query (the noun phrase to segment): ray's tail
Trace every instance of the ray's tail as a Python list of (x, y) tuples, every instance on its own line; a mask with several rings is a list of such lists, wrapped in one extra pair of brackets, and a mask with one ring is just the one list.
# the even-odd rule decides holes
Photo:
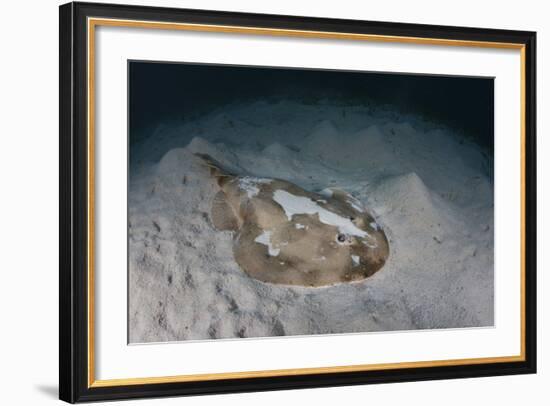
[(229, 181), (238, 176), (222, 164), (209, 155), (200, 153), (195, 153), (194, 155), (202, 159), (204, 163), (210, 170), (211, 175), (216, 178), (219, 185), (222, 186)]

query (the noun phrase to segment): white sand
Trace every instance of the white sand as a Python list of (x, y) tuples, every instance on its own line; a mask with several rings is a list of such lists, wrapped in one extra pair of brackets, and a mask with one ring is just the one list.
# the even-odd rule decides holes
[[(272, 103), (258, 102), (245, 105), (235, 105), (185, 123), (172, 123), (158, 128), (155, 134), (132, 150), (129, 196), (129, 338), (132, 343), (200, 339), (485, 326), (493, 325), (493, 200), (490, 162), (479, 148), (450, 130), (411, 116), (401, 116), (389, 109), (376, 110), (368, 106), (346, 106), (323, 103), (312, 105), (289, 102)], [(232, 233), (215, 231), (210, 220), (210, 203), (219, 188), (193, 152), (207, 153), (236, 171), (256, 177), (286, 179), (314, 192), (335, 186), (352, 193), (362, 205), (374, 212), (378, 224), (384, 228), (390, 242), (390, 256), (384, 268), (366, 281), (323, 288), (306, 288), (269, 285), (250, 278), (235, 263), (232, 252)]]
[(321, 223), (337, 227), (339, 232), (353, 236), (363, 237), (368, 236), (367, 232), (357, 227), (349, 218), (345, 218), (336, 213), (322, 207), (316, 202), (307, 197), (300, 196), (296, 196), (284, 190), (276, 190), (273, 194), (273, 200), (279, 204), (283, 209), (289, 221), (290, 221), (295, 214), (302, 214), (317, 215)]

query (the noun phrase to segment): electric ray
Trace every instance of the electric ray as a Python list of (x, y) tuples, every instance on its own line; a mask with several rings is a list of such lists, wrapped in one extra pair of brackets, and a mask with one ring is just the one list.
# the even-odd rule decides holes
[(384, 266), (389, 254), (389, 245), (384, 232), (374, 219), (353, 196), (340, 190), (326, 189), (320, 193), (309, 192), (288, 181), (237, 175), (226, 169), (211, 157), (204, 154), (197, 154), (207, 165), (221, 188), (213, 199), (211, 215), (214, 226), (219, 230), (234, 231), (233, 251), (236, 262), (249, 276), (267, 283), (316, 287), (362, 280), (372, 275)]

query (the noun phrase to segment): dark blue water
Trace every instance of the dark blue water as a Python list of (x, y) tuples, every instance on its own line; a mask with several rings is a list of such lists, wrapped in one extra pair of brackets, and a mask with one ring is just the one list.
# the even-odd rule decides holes
[(405, 114), (416, 114), (456, 129), (484, 148), (492, 155), (494, 131), (494, 82), (492, 78), (463, 77), (420, 75), (298, 69), (264, 68), (218, 65), (148, 62), (129, 62), (130, 144), (136, 143), (161, 123), (169, 121), (187, 121), (231, 103), (264, 100), (296, 99), (302, 102), (313, 103), (322, 99), (330, 99), (351, 104), (391, 105), (398, 111)]

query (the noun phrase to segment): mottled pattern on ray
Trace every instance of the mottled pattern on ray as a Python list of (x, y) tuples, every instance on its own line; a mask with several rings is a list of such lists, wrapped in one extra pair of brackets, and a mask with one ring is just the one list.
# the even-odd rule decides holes
[(384, 232), (372, 217), (351, 194), (338, 190), (319, 194), (307, 191), (288, 181), (255, 177), (248, 175), (238, 176), (208, 155), (200, 154), (199, 156), (210, 169), (211, 174), (217, 179), (220, 190), (214, 198), (211, 209), (214, 226), (221, 231), (234, 231), (233, 251), (236, 262), (250, 276), (261, 281), (274, 284), (319, 287), (362, 280), (372, 275), (383, 267), (389, 255), (389, 244)]

